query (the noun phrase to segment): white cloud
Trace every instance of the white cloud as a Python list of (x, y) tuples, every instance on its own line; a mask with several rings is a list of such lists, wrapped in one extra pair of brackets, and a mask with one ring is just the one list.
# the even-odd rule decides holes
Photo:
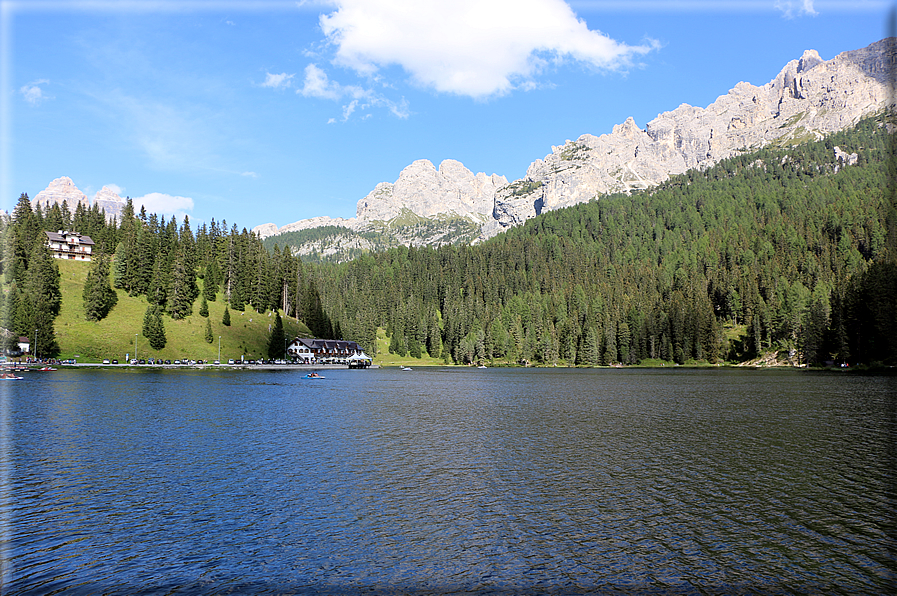
[(252, 171), (251, 171), (241, 172), (241, 176), (255, 178), (259, 177), (257, 173)]
[(800, 0), (800, 2), (792, 0), (777, 0), (775, 3), (775, 8), (781, 11), (785, 18), (792, 18), (805, 15), (815, 16), (819, 13), (814, 9), (814, 0)]
[(305, 80), (302, 88), (296, 92), (308, 97), (337, 100), (344, 96), (348, 96), (358, 98), (369, 94), (370, 92), (356, 86), (344, 86), (334, 81), (331, 81), (326, 73), (315, 64), (309, 64), (305, 70)]
[[(372, 90), (353, 85), (343, 85), (330, 79), (325, 71), (320, 68), (315, 64), (309, 64), (305, 70), (305, 79), (302, 88), (295, 91), (303, 96), (338, 101), (348, 97), (350, 101), (343, 106), (343, 121), (347, 121), (356, 110), (366, 110), (373, 107), (385, 108), (399, 118), (407, 118), (409, 114), (407, 103), (404, 99), (397, 103)], [(332, 123), (336, 121), (331, 118), (327, 123)]]
[(291, 86), (294, 74), (280, 73), (282, 74), (273, 74), (266, 72), (266, 81), (260, 85), (263, 87), (279, 88), (283, 87), (285, 88)]
[(39, 105), (43, 100), (49, 98), (43, 94), (43, 91), (40, 85), (49, 84), (50, 81), (46, 79), (40, 79), (27, 84), (21, 87), (19, 91), (23, 96), (26, 101), (32, 105)]
[(420, 0), (410, 3), (387, 0), (337, 0), (337, 11), (320, 17), (320, 24), (327, 38), (336, 48), (335, 64), (350, 68), (363, 75), (372, 76), (388, 65), (401, 65), (417, 84), (440, 91), (478, 98), (502, 94), (528, 83), (549, 65), (567, 61), (579, 62), (599, 69), (616, 70), (630, 66), (634, 58), (657, 48), (655, 43), (630, 46), (612, 39), (602, 32), (590, 29), (563, 0)]
[(122, 196), (125, 190), (124, 188), (119, 186), (120, 185), (112, 184), (106, 184), (105, 186), (111, 190), (116, 194), (120, 196)]
[(135, 211), (139, 211), (139, 206), (143, 205), (149, 213), (153, 213), (171, 215), (180, 215), (193, 209), (194, 203), (192, 198), (178, 196), (174, 196), (162, 193), (150, 193), (144, 196), (132, 199), (135, 206)]

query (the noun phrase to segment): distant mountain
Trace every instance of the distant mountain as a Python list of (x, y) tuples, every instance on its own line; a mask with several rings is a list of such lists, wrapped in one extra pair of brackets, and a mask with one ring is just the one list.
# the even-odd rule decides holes
[(614, 127), (611, 134), (598, 137), (588, 134), (552, 149), (552, 153), (530, 165), (525, 178), (496, 191), (493, 219), (484, 226), (484, 236), (488, 237), (510, 226), (515, 226), (540, 213), (587, 201), (605, 194), (647, 188), (692, 168), (705, 169), (726, 158), (770, 145), (784, 147), (822, 138), (827, 134), (848, 128), (864, 117), (895, 103), (888, 79), (888, 69), (897, 57), (897, 39), (889, 38), (859, 50), (842, 53), (830, 61), (823, 61), (815, 50), (807, 50), (800, 59), (789, 62), (773, 80), (761, 87), (742, 82), (705, 109), (683, 104), (673, 111), (662, 113), (640, 130), (632, 118)]
[(72, 180), (68, 177), (63, 176), (52, 181), (47, 188), (37, 194), (32, 200), (32, 207), (39, 205), (45, 210), (55, 204), (61, 205), (64, 201), (72, 213), (80, 202), (85, 208), (90, 206), (87, 196), (75, 186)]
[[(54, 204), (61, 205), (64, 201), (72, 215), (80, 202), (86, 208), (90, 208), (91, 203), (86, 195), (76, 187), (71, 178), (64, 176), (54, 180), (42, 191), (32, 198), (32, 207), (39, 205), (45, 211)], [(126, 201), (105, 185), (94, 197), (94, 201), (100, 209), (105, 211), (107, 221), (113, 217), (120, 217)]]
[(269, 246), (276, 243), (293, 247), (294, 252), (312, 260), (345, 260), (367, 251), (377, 251), (400, 245), (435, 245), (473, 242), (480, 235), (482, 227), (491, 217), (496, 189), (507, 185), (507, 178), (497, 175), (475, 174), (455, 160), (444, 160), (437, 169), (429, 160), (418, 160), (405, 168), (394, 183), (384, 182), (377, 185), (357, 206), (357, 217), (352, 219), (321, 217), (304, 220), (278, 228), (273, 224), (258, 226), (252, 230), (264, 238), (275, 237), (265, 243)]
[(501, 175), (474, 174), (457, 161), (447, 160), (437, 169), (427, 160), (416, 161), (404, 169), (395, 183), (381, 183), (358, 203), (356, 219), (320, 217), (281, 227), (267, 223), (252, 230), (274, 242), (291, 245), (296, 253), (340, 261), (367, 250), (377, 250), (398, 244), (425, 245), (478, 241), (522, 223), (540, 213), (588, 201), (612, 192), (627, 192), (651, 187), (691, 168), (707, 168), (725, 158), (767, 146), (788, 147), (854, 126), (860, 119), (895, 104), (889, 81), (889, 69), (897, 60), (897, 38), (887, 38), (862, 49), (845, 52), (826, 62), (813, 50), (805, 51), (801, 58), (790, 61), (774, 79), (760, 87), (742, 81), (706, 108), (683, 105), (654, 119), (642, 130), (631, 117), (601, 137), (588, 134), (553, 148), (550, 154), (531, 163), (524, 178), (510, 183)]

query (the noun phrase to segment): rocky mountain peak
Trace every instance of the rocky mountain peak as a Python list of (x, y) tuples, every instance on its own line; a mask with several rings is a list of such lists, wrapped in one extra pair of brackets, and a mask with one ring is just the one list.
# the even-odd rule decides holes
[[(897, 61), (897, 38), (887, 38), (865, 48), (841, 53), (827, 62), (812, 48), (788, 63), (767, 83), (760, 86), (742, 81), (705, 108), (682, 104), (670, 111), (664, 112), (640, 128), (631, 116), (601, 136), (586, 134), (551, 148), (551, 153), (530, 163), (524, 178), (509, 183), (502, 175), (474, 174), (457, 160), (444, 160), (437, 169), (430, 160), (418, 160), (403, 169), (394, 183), (380, 182), (357, 206), (357, 219), (337, 220), (325, 217), (299, 221), (279, 229), (269, 223), (254, 229), (264, 235), (333, 224), (358, 231), (386, 223), (386, 228), (400, 222), (445, 215), (463, 218), (481, 225), (481, 240), (544, 212), (592, 200), (611, 193), (627, 193), (648, 188), (691, 168), (706, 168), (730, 156), (770, 145), (785, 147), (816, 139), (856, 124), (860, 119), (895, 104), (889, 81), (890, 70)], [(440, 234), (435, 242), (452, 241)], [(851, 156), (846, 156), (841, 163), (849, 166)]]
[(889, 38), (862, 49), (843, 53), (825, 62), (814, 49), (805, 51), (800, 58), (789, 62), (770, 82), (762, 86), (741, 82), (706, 108), (683, 104), (672, 111), (661, 113), (641, 131), (631, 117), (613, 128), (609, 135), (585, 135), (560, 147), (553, 147), (550, 155), (531, 164), (525, 177), (497, 191), (493, 216), (495, 221), (484, 226), (484, 238), (545, 211), (564, 207), (615, 192), (629, 192), (655, 185), (690, 168), (705, 168), (733, 155), (772, 144), (786, 146), (821, 138), (825, 135), (854, 125), (862, 118), (895, 103), (887, 77), (889, 66), (897, 62), (897, 40)]
[(32, 207), (39, 205), (44, 209), (56, 204), (62, 205), (63, 202), (66, 202), (68, 209), (73, 213), (79, 202), (86, 208), (90, 207), (88, 197), (76, 187), (71, 178), (64, 176), (52, 181), (45, 190), (38, 193), (32, 200)]
[(428, 159), (417, 160), (403, 169), (395, 183), (380, 183), (364, 198), (358, 202), (356, 214), (359, 221), (385, 221), (396, 217), (406, 209), (421, 217), (432, 217), (438, 214), (453, 214), (463, 217), (474, 217), (485, 218), (492, 210), (495, 188), (507, 184), (506, 177), (481, 173), (475, 175), (459, 161), (448, 159), (443, 161), (437, 169)]
[(120, 217), (126, 204), (125, 198), (124, 200), (113, 190), (107, 186), (103, 186), (103, 188), (95, 194), (93, 201), (100, 209), (105, 211), (106, 218), (111, 220), (112, 217)]

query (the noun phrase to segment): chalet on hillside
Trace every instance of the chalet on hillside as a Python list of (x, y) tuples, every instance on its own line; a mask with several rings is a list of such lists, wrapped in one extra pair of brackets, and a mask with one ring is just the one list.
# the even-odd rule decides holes
[(45, 232), (49, 249), (54, 258), (75, 260), (90, 261), (93, 247), (95, 243), (90, 237), (76, 232), (63, 231), (57, 232)]
[(372, 359), (364, 353), (363, 348), (353, 341), (316, 339), (312, 338), (296, 338), (289, 345), (287, 349), (288, 357), (299, 362), (309, 364), (343, 364), (355, 368), (364, 368), (371, 365)]

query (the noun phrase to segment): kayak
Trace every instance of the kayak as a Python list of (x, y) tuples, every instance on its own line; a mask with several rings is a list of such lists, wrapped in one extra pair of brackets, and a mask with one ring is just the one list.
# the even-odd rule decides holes
[(326, 377), (319, 375), (315, 373), (308, 373), (310, 374), (306, 374), (303, 378), (308, 379), (325, 379)]

